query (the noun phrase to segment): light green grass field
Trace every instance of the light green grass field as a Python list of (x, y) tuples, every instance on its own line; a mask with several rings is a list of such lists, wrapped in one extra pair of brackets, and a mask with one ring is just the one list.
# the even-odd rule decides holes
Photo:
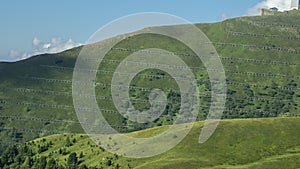
[[(213, 136), (203, 144), (199, 144), (198, 140), (201, 129), (203, 126), (203, 122), (199, 122), (195, 123), (193, 128), (186, 138), (175, 147), (168, 151), (160, 155), (149, 158), (141, 159), (131, 159), (119, 157), (104, 150), (95, 145), (85, 134), (53, 135), (37, 139), (25, 144), (36, 153), (40, 147), (52, 141), (52, 144), (48, 150), (34, 155), (33, 159), (45, 156), (49, 159), (52, 158), (59, 162), (62, 165), (66, 165), (66, 160), (71, 152), (75, 152), (78, 156), (81, 152), (85, 155), (80, 159), (80, 165), (85, 164), (90, 167), (94, 166), (108, 168), (114, 168), (117, 164), (122, 168), (216, 168), (276, 168), (280, 169), (291, 168), (296, 168), (300, 167), (299, 161), (300, 153), (300, 143), (298, 139), (300, 135), (299, 131), (300, 127), (300, 118), (271, 118), (267, 119), (248, 119), (222, 120)], [(135, 137), (148, 137), (165, 130), (165, 127), (159, 127), (130, 133), (129, 135)], [(66, 141), (68, 137), (71, 141), (75, 139), (75, 143), (69, 147), (66, 146)], [(107, 167), (106, 162), (108, 159), (112, 159), (113, 165)], [(60, 149), (64, 149), (67, 153), (63, 155), (58, 153)]]

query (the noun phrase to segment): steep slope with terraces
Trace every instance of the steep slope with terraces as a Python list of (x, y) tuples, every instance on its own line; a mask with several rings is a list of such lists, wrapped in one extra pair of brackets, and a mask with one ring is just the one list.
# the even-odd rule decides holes
[[(226, 107), (223, 118), (249, 118), (299, 116), (300, 86), (300, 63), (299, 59), (300, 55), (300, 14), (298, 10), (272, 16), (235, 18), (218, 23), (197, 25), (208, 37), (217, 50), (222, 61), (226, 72), (228, 92)], [(81, 46), (58, 54), (47, 54), (35, 56), (25, 60), (13, 63), (0, 63), (0, 137), (1, 145), (18, 144), (45, 135), (65, 133), (83, 133), (81, 126), (78, 122), (72, 100), (72, 72)], [(116, 45), (105, 57), (98, 70), (95, 84), (98, 104), (107, 120), (112, 126), (121, 132), (129, 132), (159, 126), (172, 124), (179, 110), (180, 95), (176, 81), (165, 72), (157, 70), (145, 70), (133, 79), (130, 92), (130, 96), (135, 107), (139, 110), (146, 110), (151, 106), (147, 100), (151, 87), (162, 88), (166, 93), (169, 102), (163, 115), (158, 119), (150, 123), (144, 124), (135, 123), (124, 118), (117, 112), (110, 95), (110, 82), (114, 71), (120, 62), (127, 56), (137, 50), (149, 48), (161, 48), (178, 54), (196, 74), (201, 94), (201, 109), (197, 120), (205, 120), (210, 104), (210, 83), (204, 66), (191, 50), (181, 43), (168, 37), (152, 34), (145, 34), (129, 38)]]

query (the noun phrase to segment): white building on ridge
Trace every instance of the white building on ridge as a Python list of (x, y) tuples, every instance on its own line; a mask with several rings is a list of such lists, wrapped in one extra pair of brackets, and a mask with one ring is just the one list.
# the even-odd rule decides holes
[(291, 9), (295, 9), (299, 10), (300, 8), (300, 0), (291, 0)]

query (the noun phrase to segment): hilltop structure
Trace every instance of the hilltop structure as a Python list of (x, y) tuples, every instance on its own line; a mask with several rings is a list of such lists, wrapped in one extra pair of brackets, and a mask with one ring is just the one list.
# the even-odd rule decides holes
[(262, 16), (275, 15), (277, 12), (278, 14), (278, 8), (274, 7), (269, 9), (263, 9), (265, 8), (261, 9), (260, 14)]
[(291, 9), (294, 9), (299, 10), (300, 8), (300, 0), (291, 0)]
[(289, 13), (289, 11), (294, 10), (300, 10), (300, 0), (291, 0), (291, 6), (290, 10), (281, 11), (276, 7), (270, 8), (268, 9), (262, 8), (260, 14), (261, 16), (276, 15), (282, 13)]

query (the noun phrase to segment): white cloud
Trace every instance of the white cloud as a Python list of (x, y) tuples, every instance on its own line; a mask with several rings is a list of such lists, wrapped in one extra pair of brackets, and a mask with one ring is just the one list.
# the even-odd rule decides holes
[(44, 44), (43, 47), (43, 49), (48, 49), (52, 46), (51, 45), (49, 42), (48, 44)]
[(37, 37), (35, 37), (32, 42), (33, 46), (33, 50), (30, 52), (22, 52), (15, 50), (11, 50), (9, 53), (11, 60), (16, 60), (25, 59), (32, 56), (47, 53), (56, 53), (64, 51), (82, 45), (81, 43), (77, 43), (75, 42), (71, 39), (64, 39), (59, 37), (55, 37), (51, 38), (50, 42), (44, 42), (40, 41)]
[(54, 44), (59, 43), (61, 40), (61, 38), (57, 37), (55, 37), (51, 39), (51, 43)]
[(229, 19), (229, 18), (228, 14), (224, 13), (222, 13), (221, 18), (222, 22), (223, 21), (227, 19)]
[(20, 57), (16, 60), (22, 60), (30, 57), (33, 56), (31, 53), (24, 52), (24, 54), (23, 52), (21, 56), (20, 54)]
[(43, 43), (41, 47), (34, 49), (34, 53), (38, 54), (47, 53), (56, 53), (76, 47), (82, 45), (81, 43), (77, 43), (72, 40), (73, 39), (68, 39), (66, 40), (59, 37), (53, 37), (55, 38), (51, 38), (50, 42), (44, 43)]
[(38, 49), (37, 51), (39, 51), (43, 53), (55, 53), (59, 52), (76, 47), (82, 44), (78, 43), (75, 43), (72, 39), (64, 40), (61, 38), (52, 38), (50, 43), (48, 43), (44, 44), (42, 49)]
[(259, 14), (261, 9), (264, 8), (268, 9), (274, 7), (278, 8), (280, 11), (289, 10), (291, 7), (291, 1), (289, 0), (265, 0), (261, 2), (260, 2), (254, 6), (247, 10), (246, 15), (257, 15)]
[(36, 36), (33, 40), (32, 44), (35, 46), (38, 46), (41, 42)]
[(10, 50), (9, 53), (9, 57), (12, 59), (16, 59), (20, 56), (20, 52), (16, 50)]

